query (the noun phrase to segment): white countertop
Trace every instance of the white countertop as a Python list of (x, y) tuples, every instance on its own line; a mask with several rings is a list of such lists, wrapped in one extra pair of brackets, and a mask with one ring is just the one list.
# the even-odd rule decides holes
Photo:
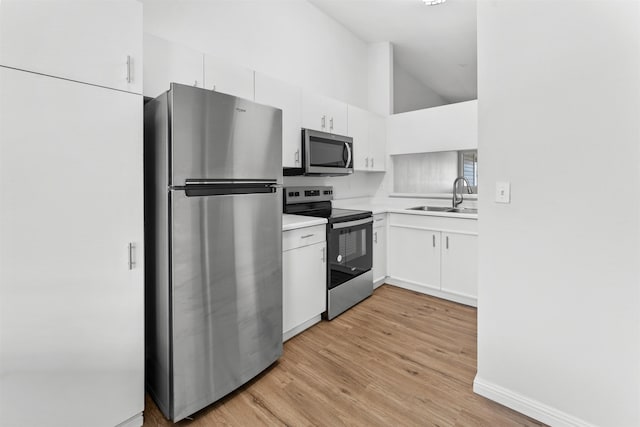
[(286, 214), (282, 214), (282, 227), (283, 231), (285, 231), (317, 225), (327, 224), (327, 218), (322, 218), (314, 217), (298, 215)]
[(334, 200), (332, 205), (336, 208), (364, 210), (372, 211), (374, 215), (382, 213), (396, 213), (427, 216), (436, 216), (453, 218), (477, 220), (478, 214), (469, 214), (445, 212), (410, 210), (406, 209), (417, 206), (449, 206), (451, 204), (435, 203), (425, 200), (394, 198), (382, 199), (376, 199), (358, 198), (356, 199), (350, 199)]

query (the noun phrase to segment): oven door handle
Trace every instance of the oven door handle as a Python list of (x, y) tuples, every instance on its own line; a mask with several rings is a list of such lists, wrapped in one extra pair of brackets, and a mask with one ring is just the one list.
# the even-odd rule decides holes
[(331, 228), (335, 230), (335, 229), (339, 229), (357, 226), (373, 222), (373, 217), (369, 217), (364, 219), (352, 221), (337, 223), (331, 225)]

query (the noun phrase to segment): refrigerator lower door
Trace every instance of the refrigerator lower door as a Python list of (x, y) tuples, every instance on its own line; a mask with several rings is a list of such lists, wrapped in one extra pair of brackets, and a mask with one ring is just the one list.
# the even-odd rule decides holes
[(177, 421), (214, 402), (254, 377), (277, 359), (282, 351), (281, 188), (274, 193), (206, 196), (189, 196), (183, 191), (171, 191), (171, 281), (173, 394), (172, 419)]

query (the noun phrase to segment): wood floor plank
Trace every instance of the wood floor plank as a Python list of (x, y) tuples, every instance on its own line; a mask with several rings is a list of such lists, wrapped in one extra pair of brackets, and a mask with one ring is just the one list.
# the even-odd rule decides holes
[[(472, 385), (476, 370), (476, 309), (384, 284), (375, 291), (374, 295), (332, 321), (323, 321), (285, 343), (283, 355), (271, 368), (237, 391), (194, 415), (192, 420), (184, 420), (177, 425), (191, 427), (236, 426), (429, 426), (447, 427), (468, 426), (544, 426), (536, 421), (473, 393)], [(148, 395), (145, 402), (145, 427), (163, 427), (172, 425), (161, 413)]]

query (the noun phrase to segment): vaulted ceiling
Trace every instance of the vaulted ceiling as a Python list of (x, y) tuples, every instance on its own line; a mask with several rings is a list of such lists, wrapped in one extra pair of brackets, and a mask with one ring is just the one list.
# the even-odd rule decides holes
[(340, 23), (361, 39), (368, 43), (388, 41), (394, 45), (394, 57), (396, 64), (449, 102), (459, 102), (477, 98), (476, 8), (477, 0), (448, 0), (442, 4), (434, 6), (426, 6), (422, 0), (308, 0), (315, 6)]

